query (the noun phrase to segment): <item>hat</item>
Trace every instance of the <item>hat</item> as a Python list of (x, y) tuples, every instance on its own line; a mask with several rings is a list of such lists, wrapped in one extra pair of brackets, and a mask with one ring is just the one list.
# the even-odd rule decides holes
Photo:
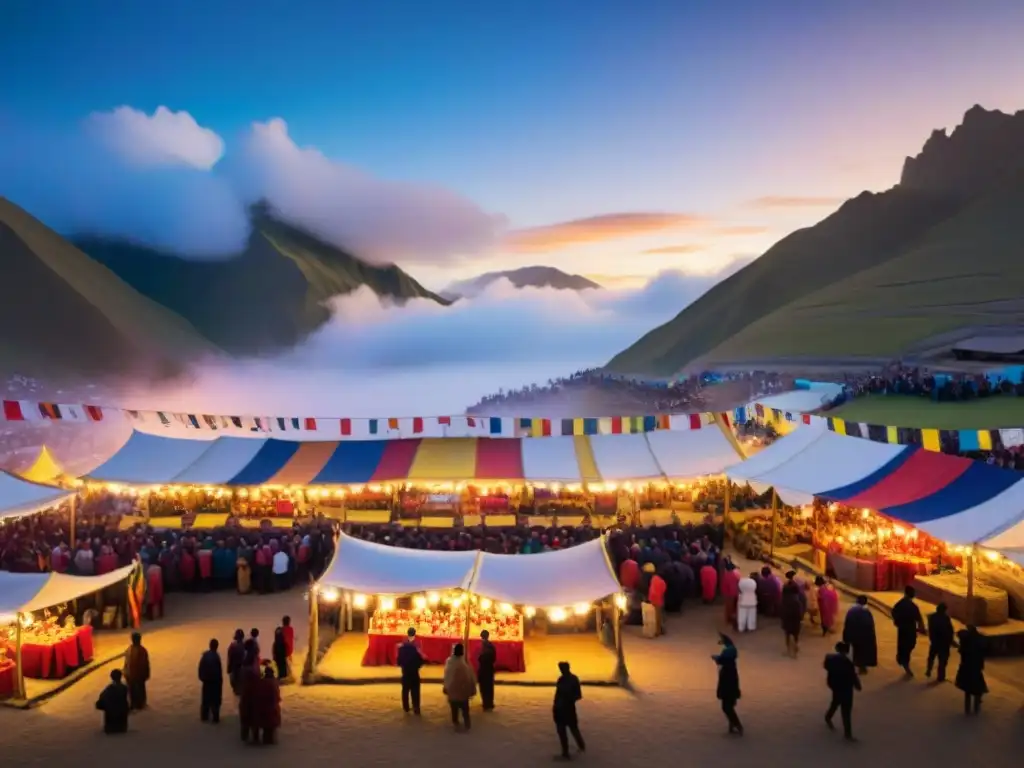
[(656, 569), (654, 563), (646, 563), (643, 567), (643, 572), (648, 573), (654, 573)]

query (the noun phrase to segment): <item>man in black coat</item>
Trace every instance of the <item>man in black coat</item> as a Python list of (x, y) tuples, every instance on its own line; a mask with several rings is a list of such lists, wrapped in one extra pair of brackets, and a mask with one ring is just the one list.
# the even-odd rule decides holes
[(496, 648), (489, 640), (489, 633), (486, 629), (481, 634), (481, 648), (478, 658), (478, 668), (477, 679), (483, 711), (492, 711), (494, 707)]
[(122, 673), (120, 669), (114, 669), (110, 674), (111, 682), (101, 693), (96, 703), (96, 709), (103, 712), (104, 734), (118, 734), (127, 732), (128, 726), (129, 707), (128, 688), (122, 681)]
[(558, 664), (561, 675), (557, 681), (553, 705), (553, 717), (561, 747), (561, 753), (557, 758), (563, 760), (572, 759), (569, 750), (568, 734), (571, 733), (580, 752), (585, 752), (585, 743), (578, 726), (576, 703), (583, 698), (579, 678), (571, 672), (569, 663), (563, 661)]
[(897, 631), (897, 664), (902, 667), (907, 677), (913, 677), (913, 673), (910, 667), (911, 655), (916, 646), (918, 633), (925, 634), (924, 621), (920, 610), (914, 601), (915, 591), (913, 587), (907, 586), (903, 597), (894, 606), (892, 610), (892, 619)]
[(859, 674), (864, 675), (868, 673), (868, 668), (877, 666), (877, 639), (873, 616), (868, 606), (867, 596), (859, 595), (854, 606), (850, 608), (846, 615), (843, 630), (843, 640), (852, 648), (853, 662)]
[(198, 677), (201, 683), (201, 722), (211, 721), (219, 724), (223, 690), (223, 669), (221, 659), (218, 652), (219, 644), (218, 640), (211, 638), (208, 650), (202, 654), (198, 667)]
[(420, 715), (420, 696), (421, 690), (420, 669), (425, 663), (419, 648), (415, 645), (415, 628), (409, 628), (406, 639), (399, 648), (397, 655), (397, 663), (401, 671), (401, 696), (403, 709), (407, 714), (410, 710), (410, 699), (412, 712), (416, 715)]
[(927, 619), (929, 642), (929, 648), (926, 671), (926, 676), (931, 677), (934, 664), (938, 661), (937, 682), (945, 682), (947, 666), (950, 657), (951, 649), (955, 644), (954, 639), (955, 634), (952, 622), (948, 614), (946, 603), (938, 603), (936, 611), (930, 614)]
[(852, 728), (852, 711), (854, 692), (861, 690), (861, 684), (855, 667), (849, 656), (849, 644), (840, 641), (835, 647), (835, 652), (825, 656), (824, 667), (827, 673), (827, 684), (832, 694), (831, 703), (825, 715), (825, 721), (829, 728), (834, 728), (832, 720), (837, 710), (841, 712), (845, 740), (853, 741)]

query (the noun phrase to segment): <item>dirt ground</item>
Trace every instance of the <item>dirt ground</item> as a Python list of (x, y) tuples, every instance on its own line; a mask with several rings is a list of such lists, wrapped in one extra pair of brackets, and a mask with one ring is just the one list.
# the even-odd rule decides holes
[[(807, 629), (800, 660), (783, 657), (781, 632), (774, 622), (737, 638), (743, 696), (738, 711), (748, 731), (742, 739), (728, 737), (715, 697), (716, 668), (710, 659), (721, 623), (722, 607), (689, 605), (683, 615), (669, 619), (667, 636), (647, 641), (631, 631), (625, 648), (636, 691), (586, 689), (579, 709), (589, 751), (575, 762), (594, 766), (666, 764), (753, 766), (775, 765), (896, 766), (909, 763), (955, 765), (982, 758), (988, 766), (1017, 766), (1024, 751), (1024, 693), (993, 678), (981, 717), (968, 719), (962, 715), (960, 696), (952, 685), (930, 686), (922, 677), (906, 683), (895, 669), (893, 631), (879, 616), (881, 667), (869, 675), (855, 705), (855, 730), (862, 741), (847, 745), (821, 722), (827, 699), (821, 663), (830, 644)], [(548, 764), (558, 747), (550, 717), (551, 688), (498, 688), (496, 712), (484, 715), (474, 701), (472, 732), (453, 733), (439, 686), (424, 686), (424, 715), (418, 719), (401, 713), (396, 686), (285, 688), (283, 696), (283, 726), (277, 747), (247, 747), (239, 742), (234, 702), (228, 694), (223, 722), (219, 726), (200, 724), (196, 663), (210, 636), (226, 644), (234, 628), (260, 627), (267, 639), (285, 612), (296, 619), (298, 648), (304, 640), (305, 605), (299, 592), (263, 597), (234, 595), (170, 596), (167, 620), (147, 628), (144, 638), (152, 656), (151, 709), (132, 718), (129, 735), (104, 737), (94, 702), (108, 675), (103, 669), (32, 712), (0, 708), (0, 753), (6, 766), (85, 764), (86, 756), (105, 768), (215, 765), (242, 756), (251, 768), (289, 760), (298, 765), (333, 763), (358, 766), (411, 765), (523, 766)], [(919, 647), (915, 664), (923, 668), (923, 652)]]

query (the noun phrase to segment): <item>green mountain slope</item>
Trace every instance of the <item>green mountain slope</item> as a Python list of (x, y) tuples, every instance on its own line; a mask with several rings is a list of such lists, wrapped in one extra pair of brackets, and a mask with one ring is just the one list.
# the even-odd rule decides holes
[(501, 279), (507, 279), (515, 288), (552, 288), (558, 290), (571, 290), (578, 291), (602, 288), (599, 284), (578, 274), (570, 274), (556, 268), (543, 266), (529, 266), (513, 270), (489, 272), (470, 279), (452, 283), (441, 294), (448, 298), (471, 297), (480, 293), (493, 283)]
[(173, 373), (187, 360), (219, 351), (181, 317), (138, 292), (103, 265), (98, 264), (18, 206), (0, 196), (0, 262), (4, 299), (0, 304), (0, 327), (4, 328), (0, 343), (0, 363), (6, 371), (37, 375), (73, 373), (91, 376), (126, 372)]
[(913, 345), (936, 335), (963, 328), (1024, 324), (1024, 190), (1024, 177), (997, 189), (932, 230), (893, 259), (796, 300), (752, 324), (710, 351), (704, 360), (710, 363), (763, 358), (765, 349), (780, 357), (896, 356)]
[[(614, 371), (668, 376), (688, 366), (697, 367), (726, 362), (764, 361), (784, 357), (813, 357), (850, 355), (887, 356), (938, 333), (972, 325), (1013, 323), (1018, 315), (999, 300), (1006, 294), (999, 281), (1009, 273), (1006, 233), (1016, 232), (1019, 216), (1006, 201), (1015, 198), (1019, 175), (1024, 172), (1024, 110), (1010, 115), (974, 106), (953, 133), (934, 131), (916, 157), (906, 158), (899, 185), (881, 194), (862, 193), (818, 224), (787, 236), (754, 262), (716, 286), (666, 324), (651, 331), (607, 364)], [(929, 258), (941, 261), (948, 253), (969, 263), (958, 272), (950, 263), (942, 280), (929, 284)], [(972, 274), (970, 261), (986, 265)], [(939, 308), (941, 303), (961, 309), (947, 312)]]
[(863, 193), (814, 227), (796, 231), (768, 250), (764, 255), (708, 291), (669, 322), (649, 332), (607, 365), (616, 372), (671, 376), (688, 363), (703, 356), (752, 323), (796, 299), (894, 257), (900, 249), (957, 210), (959, 203), (921, 192), (897, 188), (880, 194)]
[(81, 249), (112, 270), (142, 293), (186, 318), (209, 339), (232, 354), (253, 355), (269, 353), (293, 346), (326, 323), (330, 317), (329, 300), (367, 286), (377, 294), (400, 302), (419, 297), (445, 304), (450, 302), (432, 293), (398, 267), (372, 265), (272, 216), (265, 207), (253, 207), (253, 230), (244, 252), (217, 261), (188, 259), (129, 242), (107, 238), (83, 237), (74, 240)]

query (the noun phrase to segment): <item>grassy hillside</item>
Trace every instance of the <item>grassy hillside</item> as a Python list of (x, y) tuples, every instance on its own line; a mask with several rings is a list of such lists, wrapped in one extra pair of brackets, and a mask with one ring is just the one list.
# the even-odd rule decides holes
[(374, 266), (361, 260), (258, 209), (254, 213), (253, 230), (245, 251), (218, 262), (190, 260), (125, 241), (88, 237), (75, 239), (81, 249), (114, 271), (142, 293), (188, 319), (204, 335), (229, 352), (243, 355), (267, 353), (296, 345), (330, 319), (328, 300), (366, 286), (381, 296), (403, 301), (419, 297), (447, 304), (446, 300), (432, 293), (396, 266)]
[(1018, 428), (1024, 424), (1024, 398), (1000, 396), (966, 402), (936, 402), (926, 398), (878, 395), (857, 398), (828, 414), (851, 421), (880, 425), (957, 430), (972, 429)]
[(55, 374), (76, 373), (93, 376), (129, 371), (172, 372), (182, 361), (217, 350), (184, 319), (139, 293), (104, 266), (98, 264), (18, 206), (0, 196), (0, 266), (3, 275), (4, 301), (0, 303), (0, 327), (4, 328), (0, 343), (0, 363), (6, 371), (30, 374)]
[(794, 300), (895, 257), (901, 249), (958, 209), (959, 203), (921, 192), (896, 188), (880, 194), (863, 193), (815, 226), (791, 233), (751, 264), (718, 284), (669, 322), (651, 331), (607, 364), (610, 369), (620, 372), (670, 376), (692, 361), (703, 356), (756, 321)]
[(801, 297), (756, 322), (714, 348), (705, 358), (709, 362), (764, 358), (766, 350), (780, 357), (813, 356), (896, 356), (909, 345), (935, 335), (969, 326), (1024, 325), (1024, 177), (1003, 186), (931, 230), (897, 257), (820, 290)]

